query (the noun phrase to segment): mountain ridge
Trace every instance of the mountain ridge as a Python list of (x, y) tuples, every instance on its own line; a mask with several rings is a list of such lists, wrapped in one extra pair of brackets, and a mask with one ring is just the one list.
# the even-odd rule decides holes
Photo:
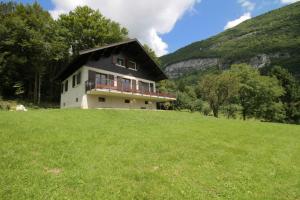
[(300, 69), (296, 67), (300, 64), (300, 2), (298, 2), (269, 12), (246, 21), (235, 27), (218, 34), (205, 40), (194, 42), (170, 54), (164, 56), (160, 58), (162, 64), (162, 68), (170, 78), (176, 78), (194, 70), (201, 70), (216, 66), (219, 68), (228, 68), (231, 64), (240, 63), (247, 63), (255, 67), (259, 68), (277, 65), (281, 65), (285, 67), (295, 75), (300, 76)]

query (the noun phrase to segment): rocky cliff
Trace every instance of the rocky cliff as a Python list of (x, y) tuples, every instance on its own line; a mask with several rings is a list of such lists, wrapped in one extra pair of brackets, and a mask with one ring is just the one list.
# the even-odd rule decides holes
[(246, 63), (250, 65), (255, 68), (262, 68), (271, 65), (273, 60), (280, 59), (288, 59), (291, 57), (289, 53), (275, 53), (273, 54), (259, 54), (247, 60), (236, 61), (231, 63), (226, 63), (219, 58), (206, 58), (192, 59), (175, 63), (173, 64), (168, 65), (165, 69), (165, 73), (167, 74), (169, 78), (176, 78), (180, 77), (180, 76), (190, 72), (195, 71), (205, 70), (212, 67), (217, 67), (220, 69), (226, 69), (232, 64)]

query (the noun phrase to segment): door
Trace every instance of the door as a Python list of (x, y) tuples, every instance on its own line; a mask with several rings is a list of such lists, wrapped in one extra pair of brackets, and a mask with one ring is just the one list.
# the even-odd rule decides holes
[(130, 91), (131, 89), (131, 83), (130, 79), (128, 79), (122, 78), (122, 84), (124, 91)]
[(143, 93), (149, 93), (149, 83), (144, 82), (140, 81), (139, 82), (139, 91)]
[(96, 76), (96, 82), (97, 86), (102, 86), (100, 85), (104, 86), (102, 85), (107, 85), (107, 76), (108, 75), (104, 74), (97, 73)]

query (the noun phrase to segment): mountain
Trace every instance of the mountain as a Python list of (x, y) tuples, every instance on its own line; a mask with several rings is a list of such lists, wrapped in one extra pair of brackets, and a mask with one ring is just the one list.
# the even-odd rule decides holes
[(204, 70), (215, 67), (223, 69), (228, 68), (231, 64), (240, 63), (247, 63), (258, 68), (280, 65), (285, 67), (295, 75), (300, 77), (300, 2), (298, 2), (270, 12), (246, 21), (235, 27), (227, 30), (217, 35), (206, 40), (196, 42), (160, 58), (164, 70), (170, 78), (177, 78), (188, 73)]

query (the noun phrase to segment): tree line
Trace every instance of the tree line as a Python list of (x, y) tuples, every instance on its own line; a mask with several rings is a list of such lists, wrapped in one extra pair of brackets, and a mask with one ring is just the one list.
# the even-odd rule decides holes
[(295, 77), (284, 68), (277, 66), (272, 67), (267, 74), (262, 75), (261, 71), (246, 64), (240, 64), (234, 65), (229, 69), (224, 71), (216, 71), (207, 73), (199, 78), (196, 85), (188, 86), (188, 84), (180, 81), (168, 81), (162, 82), (160, 86), (161, 90), (170, 91), (177, 91), (177, 101), (174, 106), (174, 109), (185, 109), (193, 111), (200, 111), (207, 115), (211, 114), (218, 118), (220, 114), (229, 118), (235, 118), (240, 117), (245, 120), (250, 118), (254, 118), (272, 122), (296, 123), (300, 123), (300, 90), (299, 83)]
[(48, 11), (44, 10), (38, 3), (28, 4), (24, 4), (12, 2), (0, 2), (0, 19), (1, 17), (0, 29), (0, 98), (13, 99), (17, 98), (28, 100), (38, 104), (42, 101), (47, 102), (58, 102), (59, 98), (59, 83), (54, 81), (56, 74), (69, 63), (72, 58), (77, 55), (79, 51), (85, 49), (121, 41), (128, 38), (128, 31), (118, 23), (104, 17), (98, 10), (94, 10), (86, 6), (78, 7), (67, 14), (60, 15), (58, 19), (54, 20), (51, 16)]

